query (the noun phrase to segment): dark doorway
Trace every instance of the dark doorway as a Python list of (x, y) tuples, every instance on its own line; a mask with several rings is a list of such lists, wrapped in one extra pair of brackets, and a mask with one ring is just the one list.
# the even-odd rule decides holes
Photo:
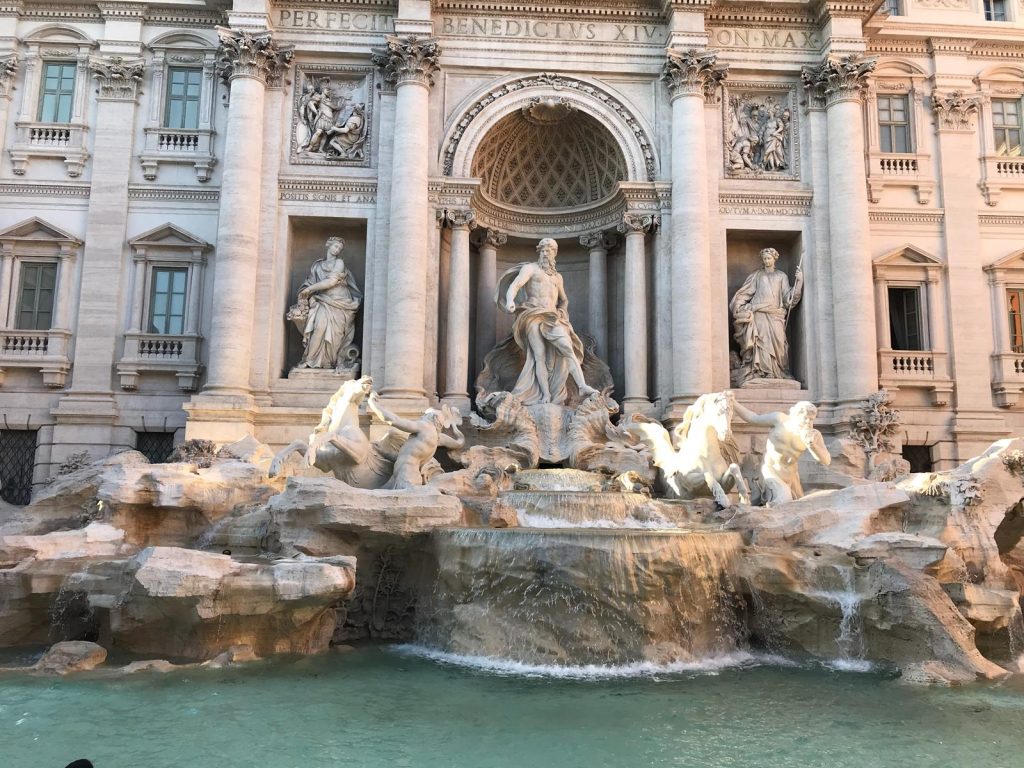
[(910, 468), (911, 472), (916, 473), (931, 472), (933, 468), (933, 463), (931, 451), (931, 446), (921, 445), (904, 445), (902, 448), (902, 457), (910, 463)]

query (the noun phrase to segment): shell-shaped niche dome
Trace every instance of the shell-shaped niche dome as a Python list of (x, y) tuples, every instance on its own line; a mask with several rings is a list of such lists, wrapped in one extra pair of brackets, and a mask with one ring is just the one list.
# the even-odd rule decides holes
[(587, 206), (603, 201), (616, 192), (619, 181), (627, 178), (626, 162), (621, 149), (610, 132), (593, 117), (559, 101), (538, 101), (503, 118), (485, 136), (473, 158), (472, 174), (482, 179), (482, 191), (494, 202), (522, 208), (545, 209), (567, 209)]

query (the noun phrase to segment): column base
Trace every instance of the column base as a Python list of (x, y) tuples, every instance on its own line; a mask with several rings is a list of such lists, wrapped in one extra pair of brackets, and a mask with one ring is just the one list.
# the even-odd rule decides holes
[(401, 416), (420, 416), (431, 405), (424, 390), (413, 390), (385, 387), (380, 392), (381, 403), (390, 410)]
[(627, 415), (638, 414), (648, 416), (652, 415), (653, 411), (653, 406), (649, 400), (645, 397), (633, 397), (624, 397), (621, 406), (621, 411), (623, 415)]
[(467, 416), (471, 413), (472, 402), (468, 394), (445, 394), (441, 399), (442, 405), (447, 405), (457, 409), (463, 416)]
[(219, 393), (205, 391), (182, 405), (186, 415), (185, 440), (200, 439), (209, 440), (219, 444), (226, 444), (254, 434), (254, 424), (256, 405), (252, 395)]

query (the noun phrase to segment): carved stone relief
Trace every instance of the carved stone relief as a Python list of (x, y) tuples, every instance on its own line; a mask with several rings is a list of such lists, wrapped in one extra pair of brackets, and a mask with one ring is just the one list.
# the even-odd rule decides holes
[(943, 96), (933, 91), (931, 98), (931, 105), (937, 116), (937, 125), (939, 130), (968, 131), (972, 130), (972, 115), (976, 115), (980, 109), (981, 99), (977, 95), (966, 96), (961, 90), (957, 90)]
[(299, 69), (296, 79), (292, 123), (292, 162), (300, 164), (325, 164), (368, 165), (370, 139), (372, 124), (371, 72), (366, 69), (331, 67), (310, 65)]
[(729, 88), (724, 105), (725, 113), (723, 122), (724, 132), (725, 165), (728, 176), (736, 177), (773, 177), (796, 178), (799, 170), (797, 153), (795, 93), (787, 86), (784, 91), (761, 93)]

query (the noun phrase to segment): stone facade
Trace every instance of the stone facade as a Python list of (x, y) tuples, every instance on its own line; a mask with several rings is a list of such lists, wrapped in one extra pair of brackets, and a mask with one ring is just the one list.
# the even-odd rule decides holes
[(302, 339), (286, 313), (329, 236), (345, 239), (345, 264), (365, 295), (355, 322), (361, 364), (394, 412), (411, 413), (439, 400), (466, 411), (485, 353), (510, 331), (511, 317), (494, 311), (495, 276), (532, 256), (540, 237), (556, 237), (573, 325), (609, 364), (623, 409), (673, 421), (702, 393), (728, 388), (734, 351), (728, 301), (770, 246), (790, 279), (799, 264), (806, 279), (802, 301), (785, 317), (793, 382), (738, 389), (738, 401), (760, 413), (813, 399), (823, 431), (841, 432), (855, 404), (884, 385), (905, 417), (902, 441), (943, 469), (1024, 426), (1024, 337), (1011, 310), (1024, 296), (1024, 162), (1019, 149), (1024, 107), (1024, 6), (1014, 0), (941, 3), (907, 0), (877, 10), (871, 1), (760, 3), (600, 0), (570, 5), (453, 0), (271, 0), (201, 6), (112, 1), (68, 6), (21, 0), (0, 8), (0, 471), (10, 496), (26, 454), (37, 487), (71, 457), (192, 438), (228, 441), (249, 433), (276, 447), (298, 438), (339, 384), (334, 370), (288, 375), (303, 356)]

